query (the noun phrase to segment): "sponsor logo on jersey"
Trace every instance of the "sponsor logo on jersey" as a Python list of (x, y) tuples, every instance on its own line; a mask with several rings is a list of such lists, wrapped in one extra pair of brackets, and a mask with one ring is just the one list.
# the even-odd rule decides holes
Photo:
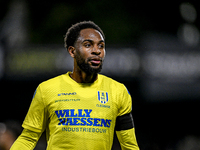
[(98, 99), (100, 102), (100, 103), (104, 104), (108, 102), (108, 92), (100, 91), (98, 91)]
[(84, 127), (64, 127), (63, 126), (62, 131), (73, 132), (84, 132), (99, 133), (106, 133), (107, 129), (98, 128)]
[(97, 104), (96, 103), (96, 107), (109, 108), (111, 107), (109, 105)]
[(58, 96), (63, 96), (74, 95), (78, 94), (76, 92), (72, 92), (70, 93), (59, 93)]
[(110, 119), (100, 118), (95, 118), (91, 117), (92, 109), (77, 109), (79, 110), (71, 109), (66, 109), (62, 110), (59, 110), (55, 111), (55, 112), (57, 116), (59, 121), (58, 125), (65, 126), (85, 126), (92, 127), (90, 126), (97, 127), (108, 127), (108, 129), (111, 125), (111, 121)]
[(79, 99), (61, 99), (59, 100), (55, 100), (55, 103), (60, 102), (73, 102), (71, 101), (76, 102), (80, 101), (80, 99)]

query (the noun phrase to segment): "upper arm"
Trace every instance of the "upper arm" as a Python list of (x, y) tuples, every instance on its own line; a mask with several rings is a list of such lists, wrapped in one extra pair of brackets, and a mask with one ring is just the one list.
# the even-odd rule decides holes
[(126, 130), (133, 128), (134, 126), (132, 115), (133, 114), (130, 113), (120, 116), (117, 117), (116, 122), (115, 130), (117, 131)]
[(122, 85), (119, 90), (118, 101), (118, 115), (116, 116), (122, 116), (131, 112), (132, 110), (132, 99), (130, 94), (126, 87), (123, 85)]
[(43, 132), (45, 130), (47, 121), (47, 112), (43, 98), (41, 87), (39, 86), (36, 90), (27, 114), (24, 121), (22, 126), (27, 129), (37, 132)]
[(118, 139), (121, 146), (122, 150), (139, 150), (139, 148), (136, 139), (134, 125), (132, 114), (132, 99), (130, 94), (126, 88), (124, 87), (123, 91), (120, 96), (120, 106), (119, 113), (116, 119), (116, 124), (115, 128)]

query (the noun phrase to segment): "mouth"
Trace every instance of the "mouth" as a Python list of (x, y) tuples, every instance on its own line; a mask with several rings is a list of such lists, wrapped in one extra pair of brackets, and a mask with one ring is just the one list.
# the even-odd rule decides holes
[(101, 64), (102, 60), (100, 57), (92, 57), (94, 58), (90, 58), (89, 60), (93, 66), (99, 66)]

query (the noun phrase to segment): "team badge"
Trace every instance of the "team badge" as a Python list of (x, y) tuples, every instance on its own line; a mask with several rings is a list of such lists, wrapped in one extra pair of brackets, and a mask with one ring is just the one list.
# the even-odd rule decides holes
[(108, 93), (103, 91), (98, 91), (98, 100), (103, 104), (107, 103), (108, 101)]

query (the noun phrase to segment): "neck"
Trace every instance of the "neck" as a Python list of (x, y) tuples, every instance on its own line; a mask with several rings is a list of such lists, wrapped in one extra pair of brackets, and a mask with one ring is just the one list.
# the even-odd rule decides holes
[(96, 73), (90, 74), (88, 74), (82, 71), (75, 69), (73, 69), (73, 71), (70, 75), (72, 79), (76, 81), (78, 83), (93, 83), (96, 79), (97, 81), (97, 74)]

